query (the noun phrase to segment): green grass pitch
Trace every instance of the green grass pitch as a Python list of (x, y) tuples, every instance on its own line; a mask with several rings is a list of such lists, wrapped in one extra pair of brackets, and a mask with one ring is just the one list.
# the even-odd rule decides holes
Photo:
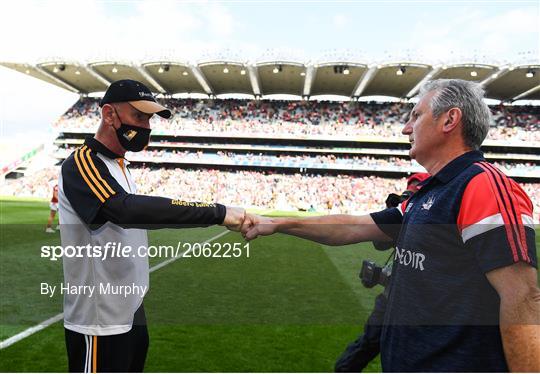
[[(277, 235), (250, 242), (250, 256), (230, 259), (198, 258), (182, 258), (152, 273), (150, 281), (150, 291), (145, 300), (150, 340), (146, 372), (332, 372), (335, 360), (349, 342), (356, 338), (373, 306), (374, 298), (383, 288), (364, 289), (357, 278), (362, 259), (372, 259), (383, 264), (390, 252), (376, 252), (370, 244), (330, 247), (283, 235)], [(40, 282), (59, 283), (62, 279), (61, 261), (53, 262), (40, 257), (40, 246), (59, 244), (59, 234), (45, 234), (44, 229), (48, 214), (48, 203), (41, 201), (27, 201), (18, 199), (0, 200), (0, 293), (0, 341), (10, 337), (62, 311), (62, 298), (58, 295), (52, 298), (40, 294)], [(0, 372), (59, 372), (67, 370), (63, 327), (61, 321), (0, 351)], [(222, 227), (195, 229), (150, 231), (150, 245), (202, 242), (222, 232)], [(215, 241), (221, 243), (244, 242), (238, 233), (228, 233)], [(378, 358), (368, 367), (367, 371), (381, 371)], [(155, 265), (164, 259), (151, 259), (150, 266)]]

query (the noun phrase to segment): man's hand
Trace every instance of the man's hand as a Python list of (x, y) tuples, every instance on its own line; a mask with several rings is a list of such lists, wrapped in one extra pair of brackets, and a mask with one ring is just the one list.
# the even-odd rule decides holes
[(226, 215), (222, 225), (227, 227), (229, 230), (236, 231), (240, 231), (246, 217), (246, 213), (243, 208), (233, 207), (226, 207)]
[(540, 314), (540, 290), (538, 286), (536, 269), (528, 264), (521, 262), (492, 270), (485, 275), (500, 297), (500, 326), (502, 341), (508, 367), (513, 372), (540, 372)]
[(277, 230), (277, 223), (273, 219), (257, 215), (248, 214), (241, 228), (242, 234), (247, 241), (257, 238), (259, 236), (264, 236), (274, 234)]

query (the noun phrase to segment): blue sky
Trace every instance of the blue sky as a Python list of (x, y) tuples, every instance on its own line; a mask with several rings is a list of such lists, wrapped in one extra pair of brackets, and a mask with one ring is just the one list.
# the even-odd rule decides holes
[[(105, 58), (136, 61), (167, 57), (193, 62), (221, 55), (235, 59), (252, 61), (267, 56), (290, 56), (293, 60), (314, 61), (334, 55), (356, 57), (366, 63), (416, 55), (425, 61), (444, 62), (475, 57), (495, 62), (540, 60), (540, 3), (536, 1), (252, 1), (164, 1), (160, 0), (116, 1), (83, 0), (79, 1), (20, 1), (0, 2), (0, 29), (1, 41), (0, 61), (27, 62), (43, 61), (55, 57), (78, 61), (94, 61)], [(3, 140), (18, 133), (38, 134), (46, 131), (54, 120), (77, 99), (76, 95), (26, 76), (0, 68), (0, 116)]]

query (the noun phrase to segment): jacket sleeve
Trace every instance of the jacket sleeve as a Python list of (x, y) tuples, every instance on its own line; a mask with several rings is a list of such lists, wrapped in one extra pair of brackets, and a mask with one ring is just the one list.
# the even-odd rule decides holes
[(201, 227), (223, 223), (226, 212), (226, 206), (219, 204), (210, 204), (195, 202), (186, 202), (163, 197), (157, 197), (123, 193), (116, 196), (106, 201), (101, 208), (97, 220), (101, 222), (110, 221), (124, 228), (140, 228), (149, 229), (172, 228)]
[(401, 228), (403, 221), (403, 217), (410, 199), (402, 202), (396, 207), (393, 207), (385, 209), (381, 211), (372, 213), (370, 215), (379, 228), (387, 235), (391, 238), (394, 243), (397, 241)]
[(223, 223), (226, 212), (226, 207), (219, 204), (210, 204), (194, 202), (186, 202), (169, 198), (138, 195), (126, 192), (111, 174), (103, 161), (87, 147), (83, 146), (75, 151), (62, 165), (62, 176), (65, 195), (76, 212), (85, 223), (99, 226), (109, 221), (126, 228), (131, 227), (153, 229), (171, 227), (191, 227), (206, 226)]
[(531, 200), (519, 185), (496, 169), (486, 167), (485, 171), (477, 175), (469, 181), (463, 195), (457, 220), (458, 228), (465, 246), (475, 253), (480, 268), (486, 273), (494, 269), (522, 261), (537, 268), (537, 261), (535, 233), (533, 221), (533, 206)]

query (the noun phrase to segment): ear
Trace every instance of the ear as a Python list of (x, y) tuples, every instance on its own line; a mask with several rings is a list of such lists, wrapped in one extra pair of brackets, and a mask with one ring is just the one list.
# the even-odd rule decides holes
[(461, 122), (462, 117), (462, 113), (461, 109), (457, 108), (454, 107), (447, 111), (445, 117), (445, 121), (443, 125), (443, 133), (448, 134), (452, 132)]
[(117, 128), (115, 126), (117, 115), (113, 106), (109, 104), (105, 104), (102, 108), (102, 118), (105, 123), (106, 124), (113, 127), (113, 128)]

